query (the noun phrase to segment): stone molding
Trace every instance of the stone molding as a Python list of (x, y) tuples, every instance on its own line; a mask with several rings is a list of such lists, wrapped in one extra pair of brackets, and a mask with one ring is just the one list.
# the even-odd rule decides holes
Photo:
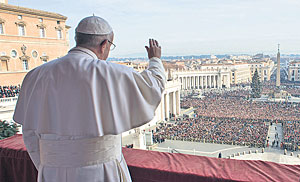
[(24, 26), (26, 26), (26, 22), (24, 21), (18, 21), (14, 23), (17, 25)]
[(0, 10), (4, 10), (9, 11), (20, 13), (28, 14), (40, 16), (53, 18), (57, 19), (66, 20), (67, 18), (68, 17), (59, 14), (45, 11), (32, 9), (30, 8), (21, 7), (12, 5), (6, 4), (1, 3)]
[(0, 18), (0, 24), (3, 23), (7, 22), (3, 19), (1, 18)]
[(0, 60), (3, 61), (9, 61), (10, 57), (11, 56), (0, 56)]

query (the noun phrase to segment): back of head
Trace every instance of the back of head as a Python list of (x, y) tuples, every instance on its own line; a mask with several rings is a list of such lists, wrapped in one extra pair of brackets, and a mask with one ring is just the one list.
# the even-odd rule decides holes
[(90, 16), (81, 20), (75, 30), (76, 32), (85, 34), (98, 35), (107, 35), (113, 32), (112, 28), (111, 27), (108, 23), (107, 21), (100, 17), (96, 16)]
[(113, 31), (111, 27), (108, 23), (107, 21), (100, 17), (96, 16), (90, 16), (81, 20), (75, 30), (75, 36), (76, 46), (93, 47), (97, 46), (99, 43), (106, 39), (111, 39), (111, 38)]

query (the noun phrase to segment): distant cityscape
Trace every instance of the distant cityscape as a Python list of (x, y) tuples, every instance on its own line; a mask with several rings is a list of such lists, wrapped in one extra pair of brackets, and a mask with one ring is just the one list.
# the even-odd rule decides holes
[[(238, 54), (234, 55), (228, 54), (222, 54), (218, 55), (194, 55), (176, 56), (162, 56), (162, 59), (165, 60), (169, 61), (170, 60), (183, 60), (202, 59), (209, 59), (213, 57), (216, 57), (220, 59), (230, 59), (231, 57), (246, 56), (250, 56), (251, 58), (251, 55), (247, 54)], [(138, 60), (145, 60), (147, 59), (146, 56), (144, 57), (111, 57), (107, 59), (110, 61), (115, 61)], [(300, 54), (281, 54), (281, 59), (285, 60), (286, 59), (300, 59)], [(276, 58), (276, 54), (271, 54), (273, 55), (265, 55), (265, 56), (273, 58)]]

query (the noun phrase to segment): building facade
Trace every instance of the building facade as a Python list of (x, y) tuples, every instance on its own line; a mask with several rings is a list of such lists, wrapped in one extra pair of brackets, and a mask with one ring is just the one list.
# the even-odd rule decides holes
[(274, 70), (275, 70), (274, 66), (274, 62), (270, 59), (268, 59), (264, 60), (251, 62), (249, 62), (251, 77), (251, 81), (254, 74), (256, 69), (257, 69), (259, 76), (262, 82), (263, 81), (269, 81)]
[(0, 85), (14, 85), (21, 84), (23, 79), (27, 72), (36, 67), (51, 60), (58, 58), (66, 54), (69, 49), (69, 39), (68, 30), (70, 27), (66, 25), (67, 17), (59, 14), (11, 5), (2, 0), (0, 3), (0, 57)]
[(288, 80), (291, 81), (300, 81), (300, 61), (292, 61), (294, 62), (290, 62), (288, 68)]
[(208, 69), (225, 69), (230, 71), (230, 84), (233, 84), (249, 83), (251, 79), (251, 75), (249, 65), (248, 63), (235, 63), (235, 61), (231, 62), (233, 63), (212, 64), (205, 64), (201, 65), (201, 68)]
[(178, 78), (181, 84), (181, 90), (205, 89), (214, 89), (226, 87), (226, 88), (230, 88), (230, 70), (226, 69), (214, 68), (213, 68), (208, 69), (187, 70), (177, 70), (171, 73), (174, 78)]

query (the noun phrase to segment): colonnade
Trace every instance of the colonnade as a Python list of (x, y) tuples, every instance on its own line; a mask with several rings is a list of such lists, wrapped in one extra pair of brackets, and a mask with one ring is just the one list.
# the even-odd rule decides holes
[(220, 75), (204, 75), (202, 76), (183, 76), (179, 77), (181, 84), (181, 88), (182, 90), (197, 89), (216, 88), (222, 88), (222, 80)]
[(169, 120), (171, 116), (172, 117), (176, 116), (180, 114), (180, 90), (176, 90), (176, 91), (169, 92), (165, 92), (162, 96), (161, 103), (161, 120)]

